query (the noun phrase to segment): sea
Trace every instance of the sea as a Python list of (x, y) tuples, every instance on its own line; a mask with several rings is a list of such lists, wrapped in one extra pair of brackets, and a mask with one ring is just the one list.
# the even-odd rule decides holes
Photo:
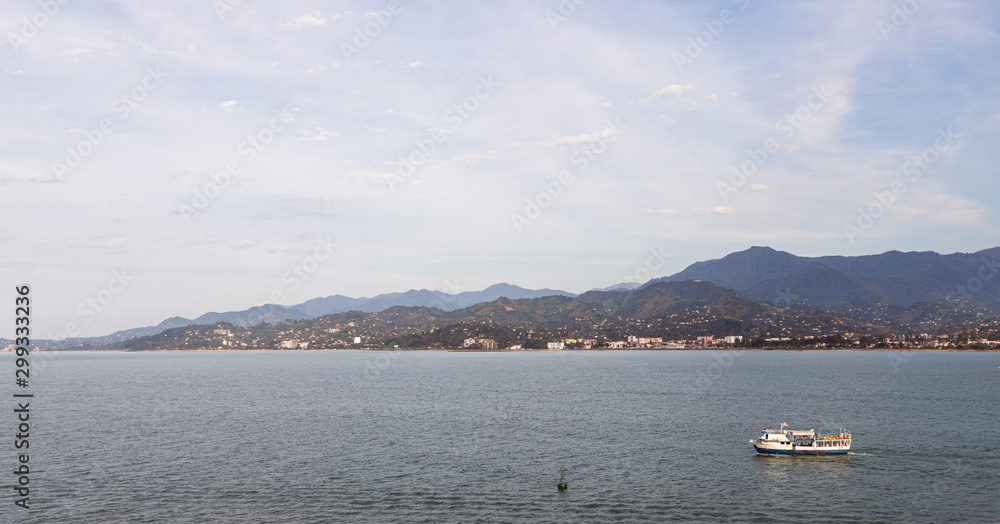
[[(0, 355), (8, 392), (0, 427), (1, 522), (225, 522), (296, 523), (357, 522), (1000, 522), (1000, 352), (764, 351), (542, 351), (518, 352), (354, 351), (62, 352), (35, 356), (28, 388), (14, 385), (14, 354)], [(747, 442), (784, 421), (792, 429), (851, 430), (854, 444), (849, 455), (830, 457), (757, 456)], [(17, 506), (14, 393), (30, 392), (29, 510)], [(568, 490), (556, 489), (564, 467)]]

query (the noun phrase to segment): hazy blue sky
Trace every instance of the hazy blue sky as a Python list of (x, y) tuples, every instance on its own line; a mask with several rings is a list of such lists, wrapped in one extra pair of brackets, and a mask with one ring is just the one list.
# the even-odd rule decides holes
[[(12, 305), (14, 283), (33, 284), (35, 334), (58, 338), (72, 321), (84, 337), (156, 323), (169, 316), (242, 309), (265, 302), (292, 304), (330, 294), (365, 296), (414, 288), (472, 291), (500, 282), (573, 291), (672, 274), (693, 262), (764, 244), (800, 255), (870, 254), (893, 250), (973, 251), (998, 245), (997, 147), (1000, 142), (998, 4), (957, 0), (812, 2), (704, 1), (314, 2), (210, 1), (57, 3), (0, 3), (0, 196), (0, 276)], [(0, 319), (0, 336), (13, 333), (11, 319)]]

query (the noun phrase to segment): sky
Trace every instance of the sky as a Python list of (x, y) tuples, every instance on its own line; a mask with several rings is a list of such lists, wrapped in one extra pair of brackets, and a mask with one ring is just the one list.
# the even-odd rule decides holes
[[(591, 0), (481, 2), (180, 0), (167, 3), (48, 0), (0, 3), (0, 282), (13, 309), (15, 285), (31, 285), (32, 323), (36, 337), (94, 336), (212, 311), (232, 311), (266, 303), (290, 305), (333, 293), (356, 297), (424, 288), (452, 292), (479, 290), (497, 282), (575, 292), (672, 274), (694, 263), (762, 244), (803, 256), (872, 254), (890, 251), (973, 252), (998, 245), (999, 194), (994, 157), (1000, 135), (999, 3), (955, 0), (765, 2), (756, 0), (610, 2)], [(0, 323), (0, 337), (14, 334), (13, 313)]]

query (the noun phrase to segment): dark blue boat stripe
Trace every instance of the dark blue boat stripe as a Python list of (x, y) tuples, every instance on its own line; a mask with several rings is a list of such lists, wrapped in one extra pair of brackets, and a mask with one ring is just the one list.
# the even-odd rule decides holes
[(754, 446), (756, 451), (761, 454), (794, 454), (815, 455), (838, 454), (847, 454), (849, 450), (827, 450), (819, 451), (797, 450), (774, 450), (764, 449)]

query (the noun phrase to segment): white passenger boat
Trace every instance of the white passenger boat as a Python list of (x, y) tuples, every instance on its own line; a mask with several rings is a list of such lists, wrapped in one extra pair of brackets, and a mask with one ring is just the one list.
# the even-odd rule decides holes
[(762, 428), (762, 434), (758, 439), (749, 441), (758, 454), (794, 454), (823, 455), (846, 454), (851, 446), (851, 432), (841, 427), (839, 434), (823, 435), (816, 433), (814, 429), (806, 430), (789, 430), (786, 423), (782, 423), (778, 430)]

